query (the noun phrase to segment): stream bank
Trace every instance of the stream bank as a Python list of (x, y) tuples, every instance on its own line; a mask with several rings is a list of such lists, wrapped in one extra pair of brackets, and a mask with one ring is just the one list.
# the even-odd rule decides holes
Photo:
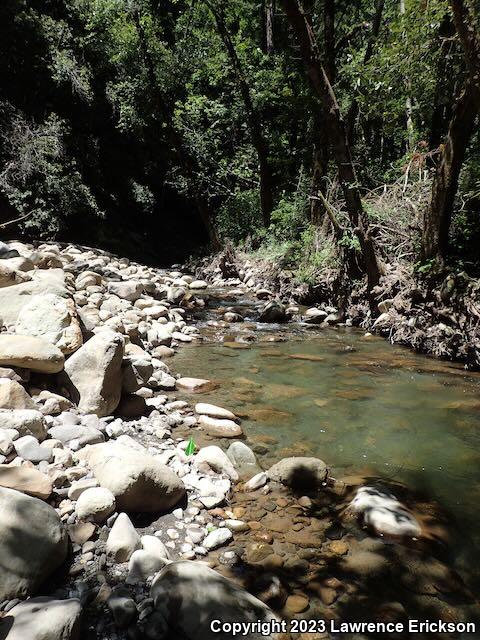
[(391, 343), (407, 346), (420, 353), (462, 363), (470, 370), (480, 370), (480, 282), (463, 272), (445, 271), (441, 274), (422, 275), (410, 264), (399, 262), (385, 265), (385, 272), (374, 292), (378, 313), (372, 315), (368, 301), (366, 282), (361, 279), (348, 284), (345, 275), (330, 268), (317, 275), (311, 284), (300, 281), (293, 271), (284, 268), (274, 260), (260, 258), (253, 254), (245, 254), (230, 248), (213, 257), (191, 262), (190, 266), (215, 286), (233, 286), (244, 285), (261, 299), (275, 297), (288, 308), (299, 304), (313, 309), (308, 322), (321, 324), (355, 326), (369, 332), (381, 335)]
[[(193, 379), (191, 369), (178, 367), (189, 346), (211, 335), (234, 353), (243, 351), (253, 337), (233, 335), (236, 327), (248, 328), (238, 307), (255, 308), (248, 287), (221, 289), (236, 308), (221, 309), (221, 319), (208, 318), (208, 309), (218, 298), (213, 285), (175, 269), (162, 272), (102, 252), (71, 246), (41, 245), (35, 248), (13, 242), (0, 257), (4, 287), (0, 289), (2, 328), (0, 336), (2, 453), (1, 472), (3, 571), (0, 634), (9, 640), (28, 630), (34, 640), (41, 626), (29, 603), (42, 609), (50, 638), (114, 639), (211, 638), (204, 624), (222, 606), (242, 619), (271, 619), (276, 616), (329, 620), (439, 618), (450, 621), (476, 620), (475, 597), (451, 563), (452, 531), (441, 507), (412, 493), (402, 483), (382, 482), (371, 475), (343, 478), (333, 475), (316, 451), (289, 451), (278, 460), (268, 459), (273, 441), (251, 442), (247, 420), (233, 404), (212, 402), (221, 389), (211, 366)], [(265, 323), (264, 343), (281, 344), (291, 336)], [(278, 319), (278, 306), (267, 299), (252, 314), (271, 313), (264, 320)], [(246, 404), (253, 392), (246, 387), (237, 399)], [(309, 328), (290, 326), (299, 337)], [(27, 595), (43, 596), (48, 599), (23, 601)], [(197, 451), (189, 451), (192, 437)]]

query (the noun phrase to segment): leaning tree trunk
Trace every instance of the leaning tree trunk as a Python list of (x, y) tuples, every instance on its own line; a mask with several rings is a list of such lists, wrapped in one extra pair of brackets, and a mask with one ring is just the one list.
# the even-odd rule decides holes
[(335, 95), (327, 74), (321, 60), (317, 42), (312, 28), (305, 15), (300, 0), (283, 0), (286, 14), (299, 42), (301, 54), (307, 73), (314, 89), (329, 115), (330, 129), (330, 138), (348, 214), (352, 225), (359, 240), (362, 256), (367, 277), (369, 301), (372, 311), (377, 311), (373, 289), (379, 284), (382, 268), (378, 258), (375, 243), (370, 231), (368, 217), (363, 207), (346, 133), (345, 127)]
[(269, 159), (269, 152), (268, 145), (263, 133), (261, 119), (253, 104), (250, 89), (239, 58), (221, 10), (215, 7), (211, 1), (205, 0), (214, 18), (218, 31), (231, 62), (244, 104), (247, 122), (252, 143), (256, 151), (259, 165), (259, 176), (260, 202), (263, 221), (265, 227), (269, 227), (273, 205), (273, 179)]
[(478, 111), (474, 98), (474, 92), (471, 82), (468, 81), (457, 101), (450, 123), (448, 132), (441, 150), (440, 160), (435, 173), (430, 202), (425, 212), (424, 217), (422, 244), (423, 260), (435, 260), (440, 267), (444, 265), (448, 247), (448, 239), (454, 203), (458, 187), (458, 182), (467, 147), (474, 129), (475, 122)]
[(435, 260), (441, 267), (444, 263), (448, 249), (448, 238), (454, 203), (458, 187), (458, 182), (467, 147), (474, 129), (475, 121), (480, 109), (480, 43), (475, 30), (476, 18), (469, 5), (463, 0), (451, 0), (451, 4), (455, 26), (463, 48), (468, 70), (469, 78), (456, 103), (434, 179), (430, 204), (425, 212), (422, 245), (422, 256), (424, 260)]

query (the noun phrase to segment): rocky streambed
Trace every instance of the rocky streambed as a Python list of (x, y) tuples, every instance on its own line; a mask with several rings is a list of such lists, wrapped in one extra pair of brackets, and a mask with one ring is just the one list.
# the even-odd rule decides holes
[[(93, 249), (46, 244), (35, 247), (15, 242), (0, 246), (0, 638), (28, 640), (180, 638), (189, 640), (232, 637), (209, 629), (212, 618), (238, 622), (281, 619), (406, 621), (410, 617), (458, 622), (477, 620), (476, 597), (450, 563), (451, 532), (442, 508), (413, 494), (404, 486), (364, 476), (333, 478), (326, 462), (315, 456), (295, 455), (265, 466), (261, 454), (269, 443), (250, 442), (237, 409), (215, 401), (216, 372), (206, 370), (202, 378), (175, 369), (176, 350), (207, 335), (241, 347), (249, 331), (232, 337), (232, 328), (252, 314), (263, 322), (279, 322), (302, 313), (307, 325), (339, 322), (334, 309), (303, 310), (279, 303), (272, 292), (256, 284), (249, 274), (230, 280), (220, 272), (189, 274), (180, 269), (157, 270)], [(212, 320), (205, 313), (209, 293), (220, 288), (233, 302)], [(303, 627), (280, 637), (308, 638), (332, 636), (319, 626), (314, 635)], [(277, 333), (264, 340), (285, 339)]]

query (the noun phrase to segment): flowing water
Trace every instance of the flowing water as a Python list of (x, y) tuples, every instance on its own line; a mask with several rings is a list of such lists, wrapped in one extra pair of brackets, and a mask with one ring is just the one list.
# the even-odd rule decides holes
[[(313, 455), (321, 458), (332, 467), (332, 474), (337, 477), (361, 474), (394, 479), (440, 503), (456, 526), (455, 547), (458, 567), (478, 558), (480, 517), (478, 507), (480, 495), (480, 376), (466, 372), (461, 366), (413, 354), (407, 349), (390, 345), (379, 337), (366, 337), (357, 329), (318, 329), (300, 332), (288, 324), (283, 330), (283, 342), (261, 341), (281, 337), (280, 333), (256, 332), (257, 341), (249, 344), (234, 342), (226, 336), (223, 343), (210, 341), (211, 331), (205, 330), (205, 342), (185, 346), (176, 357), (175, 369), (192, 376), (206, 377), (218, 383), (218, 388), (200, 396), (201, 400), (227, 407), (243, 418), (242, 425), (248, 442), (265, 444), (266, 464), (289, 455)], [(249, 329), (236, 324), (236, 339)]]

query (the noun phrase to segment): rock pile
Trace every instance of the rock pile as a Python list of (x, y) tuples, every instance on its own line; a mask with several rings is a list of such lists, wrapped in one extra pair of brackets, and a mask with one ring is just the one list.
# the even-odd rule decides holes
[[(199, 330), (187, 323), (187, 311), (203, 303), (194, 293), (208, 287), (207, 283), (176, 271), (164, 272), (144, 267), (99, 251), (49, 245), (29, 246), (14, 242), (0, 258), (0, 617), (0, 636), (10, 639), (21, 638), (78, 639), (82, 613), (87, 603), (99, 637), (117, 638), (122, 629), (155, 635), (157, 627), (167, 622), (157, 594), (173, 579), (181, 591), (184, 571), (197, 583), (190, 588), (201, 597), (207, 576), (213, 594), (231, 603), (254, 603), (268, 618), (269, 608), (208, 569), (195, 566), (174, 574), (170, 561), (204, 559), (210, 551), (229, 544), (246, 523), (215, 517), (211, 510), (226, 503), (243, 469), (259, 472), (253, 453), (240, 442), (228, 457), (220, 447), (208, 445), (195, 454), (186, 453), (188, 432), (199, 428), (206, 434), (232, 438), (243, 434), (238, 418), (228, 410), (199, 402), (193, 411), (188, 402), (169, 397), (176, 389), (188, 396), (213, 387), (210, 380), (181, 377), (171, 372), (165, 361), (180, 344), (194, 340)], [(57, 568), (69, 575), (53, 590)], [(167, 571), (156, 579), (155, 594), (149, 595), (151, 580), (165, 566)], [(22, 602), (18, 599), (43, 594)]]

